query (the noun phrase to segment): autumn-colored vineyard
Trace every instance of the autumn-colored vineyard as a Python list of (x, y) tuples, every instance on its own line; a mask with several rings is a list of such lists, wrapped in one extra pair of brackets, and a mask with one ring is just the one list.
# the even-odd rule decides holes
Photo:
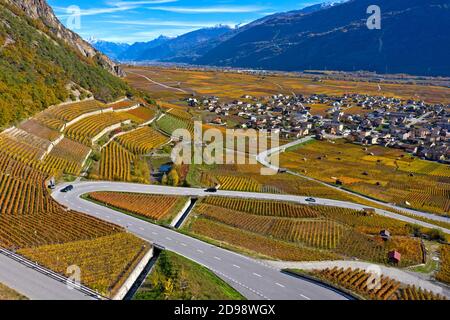
[(143, 127), (132, 132), (121, 136), (117, 138), (117, 141), (123, 146), (132, 152), (136, 154), (148, 154), (152, 150), (160, 146), (169, 140), (164, 136), (157, 131), (149, 127)]
[(173, 196), (167, 196), (144, 194), (123, 193), (109, 192), (95, 192), (88, 194), (91, 199), (113, 207), (117, 208), (158, 221), (169, 220), (177, 213), (177, 209), (181, 211), (181, 205), (185, 204), (187, 200), (186, 198)]
[(132, 162), (135, 157), (133, 154), (116, 142), (112, 141), (107, 147), (103, 148), (101, 157), (99, 174), (101, 179), (112, 180), (131, 181), (131, 170)]
[[(214, 232), (206, 232), (206, 228), (197, 228), (199, 220), (203, 226), (209, 221), (214, 228), (221, 226), (230, 232), (236, 233), (240, 230), (244, 230), (256, 236), (265, 237), (267, 242), (276, 241), (298, 246), (297, 250), (320, 250), (336, 257), (352, 257), (380, 263), (388, 263), (387, 252), (394, 250), (400, 251), (403, 256), (399, 266), (407, 266), (422, 263), (423, 259), (423, 252), (420, 240), (409, 237), (411, 226), (389, 218), (376, 215), (367, 216), (365, 212), (342, 208), (271, 201), (255, 200), (240, 198), (235, 199), (211, 196), (206, 198), (194, 208), (194, 217), (190, 221), (187, 228), (194, 232), (205, 232), (213, 238), (219, 240), (214, 236)], [(389, 229), (394, 236), (388, 241), (382, 240), (378, 235), (381, 229)], [(246, 248), (251, 245), (243, 242), (239, 246)], [(229, 239), (234, 239), (234, 235), (229, 235)]]
[(347, 188), (386, 202), (393, 203), (439, 214), (444, 214), (450, 212), (450, 169), (448, 165), (418, 159), (398, 150), (376, 146), (364, 147), (342, 141), (331, 143), (323, 141), (316, 141), (281, 154), (281, 166), (292, 169), (304, 174), (328, 183), (334, 183), (338, 180)]
[(112, 297), (121, 286), (135, 267), (150, 248), (150, 245), (144, 241), (128, 233), (123, 232), (118, 234), (98, 238), (93, 240), (77, 241), (63, 244), (43, 246), (37, 248), (21, 249), (18, 253), (34, 261), (63, 275), (68, 276), (72, 275), (67, 267), (75, 265), (80, 268), (81, 282), (105, 296)]
[(445, 283), (450, 284), (450, 245), (442, 245), (440, 255), (440, 268), (437, 274), (436, 275), (436, 279), (440, 281)]
[(331, 269), (317, 270), (313, 271), (313, 275), (320, 279), (351, 291), (363, 298), (371, 300), (446, 300), (445, 297), (423, 289), (408, 285), (404, 285), (399, 282), (388, 277), (383, 276), (378, 280), (371, 274), (359, 269), (345, 269), (335, 267)]

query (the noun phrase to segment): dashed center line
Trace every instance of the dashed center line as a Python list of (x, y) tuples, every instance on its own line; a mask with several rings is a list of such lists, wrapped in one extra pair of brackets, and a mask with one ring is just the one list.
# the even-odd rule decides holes
[(300, 296), (307, 300), (311, 300), (312, 299), (302, 294), (300, 294)]
[(186, 247), (187, 245), (185, 243), (181, 243), (182, 246)]
[(262, 276), (256, 273), (253, 273), (253, 275), (254, 275), (261, 278)]
[(202, 250), (198, 249), (196, 251), (200, 253), (204, 253)]
[(172, 241), (172, 239), (170, 237), (166, 237), (167, 240)]
[(233, 264), (233, 267), (240, 269), (240, 266)]
[(158, 235), (158, 233), (154, 232), (151, 233), (154, 235)]
[(214, 257), (214, 259), (221, 261), (222, 259), (218, 257)]
[(285, 286), (277, 282), (275, 284), (283, 288), (285, 288)]

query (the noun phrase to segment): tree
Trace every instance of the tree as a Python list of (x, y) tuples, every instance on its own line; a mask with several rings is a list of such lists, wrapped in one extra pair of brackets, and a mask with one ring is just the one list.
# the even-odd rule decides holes
[(179, 182), (179, 176), (177, 170), (173, 168), (169, 173), (168, 180), (168, 184), (172, 185), (173, 186), (178, 186)]

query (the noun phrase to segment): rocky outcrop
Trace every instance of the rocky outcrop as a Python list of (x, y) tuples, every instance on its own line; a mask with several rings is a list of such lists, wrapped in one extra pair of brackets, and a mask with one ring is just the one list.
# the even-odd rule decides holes
[(124, 73), (119, 66), (112, 61), (106, 56), (102, 54), (85, 41), (76, 33), (68, 29), (58, 20), (51, 7), (47, 4), (46, 0), (4, 0), (9, 4), (14, 5), (24, 11), (27, 16), (34, 20), (40, 20), (49, 30), (52, 33), (58, 38), (64, 41), (84, 56), (88, 58), (96, 59), (100, 65), (112, 73), (118, 76), (124, 76)]

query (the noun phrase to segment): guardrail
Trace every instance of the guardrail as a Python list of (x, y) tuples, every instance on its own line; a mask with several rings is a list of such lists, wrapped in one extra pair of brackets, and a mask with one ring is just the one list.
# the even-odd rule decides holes
[(68, 278), (61, 275), (42, 266), (6, 249), (0, 248), (0, 254), (5, 256), (20, 263), (25, 266), (38, 272), (61, 283), (65, 284), (71, 289), (76, 290), (84, 294), (97, 300), (109, 300), (109, 298), (103, 296), (97, 292), (83, 285), (79, 284), (71, 284), (71, 282)]

